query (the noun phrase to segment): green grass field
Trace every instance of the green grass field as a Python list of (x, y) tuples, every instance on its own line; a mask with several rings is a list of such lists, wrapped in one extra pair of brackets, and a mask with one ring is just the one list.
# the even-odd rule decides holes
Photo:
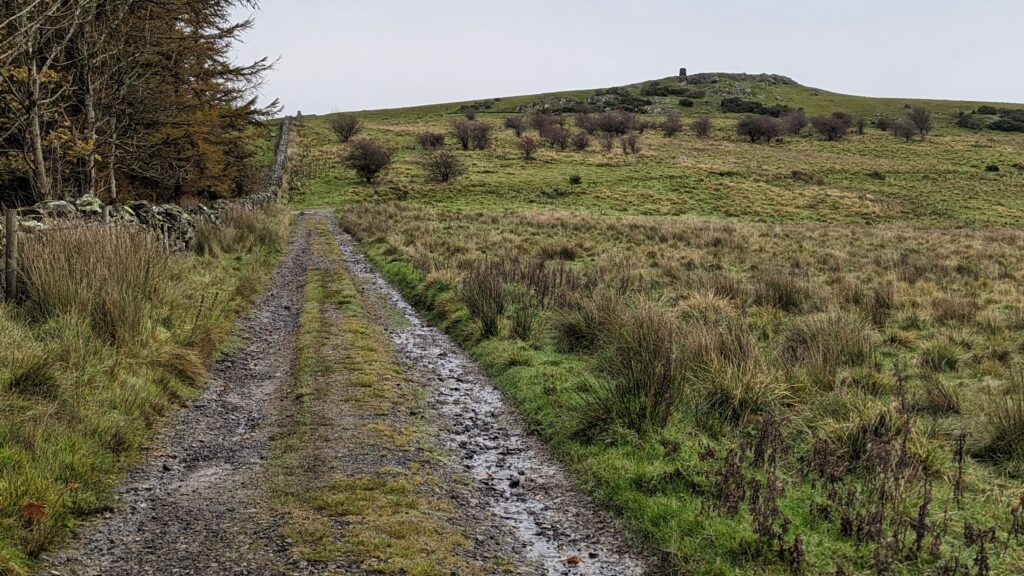
[(494, 126), (492, 145), (484, 151), (458, 152), (469, 172), (450, 184), (432, 183), (422, 171), (415, 136), (425, 129), (448, 133), (462, 103), (357, 113), (365, 136), (385, 142), (396, 151), (394, 164), (376, 185), (363, 185), (341, 161), (347, 147), (334, 138), (327, 117), (306, 117), (298, 132), (300, 151), (290, 190), (295, 207), (332, 206), (378, 265), (417, 305), (470, 349), (594, 494), (633, 528), (675, 573), (1014, 574), (1024, 570), (1020, 500), (1024, 486), (1024, 420), (1022, 252), (1024, 245), (1024, 135), (956, 128), (955, 116), (982, 103), (861, 98), (743, 76), (723, 76), (718, 89), (764, 102), (805, 108), (808, 115), (845, 111), (872, 119), (901, 117), (907, 104), (930, 107), (938, 124), (925, 141), (904, 142), (872, 126), (839, 142), (826, 142), (809, 130), (769, 144), (751, 144), (734, 132), (739, 115), (718, 112), (720, 96), (710, 92), (691, 109), (678, 106), (678, 97), (655, 98), (644, 118), (712, 116), (712, 137), (700, 140), (687, 129), (670, 139), (654, 128), (641, 134), (639, 155), (604, 150), (595, 142), (583, 153), (543, 147), (533, 160), (524, 160), (503, 120), (534, 102), (589, 96), (593, 91), (498, 99), (476, 117)]

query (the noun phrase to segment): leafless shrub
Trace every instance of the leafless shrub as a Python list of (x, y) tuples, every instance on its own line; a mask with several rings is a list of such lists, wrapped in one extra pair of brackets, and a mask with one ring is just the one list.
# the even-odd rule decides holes
[(392, 150), (385, 145), (370, 139), (365, 138), (352, 141), (344, 159), (345, 164), (352, 169), (367, 183), (373, 183), (378, 177), (391, 163), (393, 154)]
[(526, 124), (524, 120), (521, 116), (510, 116), (504, 120), (504, 127), (513, 131), (516, 137), (521, 137), (526, 129)]
[(906, 142), (910, 142), (918, 134), (918, 130), (914, 123), (907, 119), (901, 119), (890, 123), (891, 132), (895, 137), (904, 139)]
[(474, 122), (471, 127), (471, 135), (472, 145), (478, 150), (484, 150), (488, 148), (490, 144), (492, 126), (484, 122)]
[(678, 113), (674, 112), (670, 112), (661, 126), (661, 130), (665, 136), (670, 138), (682, 131), (683, 126)]
[(466, 119), (459, 119), (452, 122), (452, 127), (454, 135), (464, 151), (469, 151), (472, 144), (472, 138), (473, 122)]
[(439, 149), (443, 147), (445, 142), (445, 138), (444, 134), (430, 131), (424, 131), (417, 135), (417, 141), (421, 148), (425, 150), (431, 151)]
[(655, 120), (641, 117), (637, 116), (633, 124), (633, 130), (642, 135), (648, 129), (654, 129), (658, 128), (659, 124)]
[(764, 142), (768, 144), (783, 132), (783, 126), (779, 120), (769, 116), (757, 115), (747, 115), (738, 122), (737, 127), (737, 133), (748, 138), (752, 143)]
[(799, 135), (807, 125), (808, 121), (804, 112), (801, 108), (797, 110), (790, 110), (784, 113), (781, 118), (786, 133), (792, 135)]
[(623, 135), (635, 129), (637, 122), (637, 116), (635, 113), (622, 111), (609, 111), (598, 115), (595, 119), (595, 124), (598, 130), (604, 133), (617, 136)]
[(575, 124), (579, 129), (584, 131), (588, 134), (594, 134), (598, 129), (596, 119), (592, 114), (586, 113), (577, 113), (574, 117)]
[(838, 141), (845, 137), (850, 127), (851, 121), (848, 114), (837, 112), (829, 116), (814, 116), (810, 121), (815, 130), (824, 138), (828, 141)]
[(541, 137), (548, 142), (551, 146), (564, 151), (569, 145), (569, 134), (567, 130), (560, 125), (552, 123), (546, 126), (540, 133)]
[(630, 132), (621, 138), (621, 144), (623, 153), (633, 154), (634, 155), (639, 153), (640, 149), (639, 137), (637, 133), (633, 132)]
[(698, 138), (706, 138), (710, 136), (713, 126), (711, 119), (706, 116), (701, 116), (694, 120), (691, 125), (691, 129)]
[(361, 131), (361, 123), (355, 115), (351, 114), (341, 114), (333, 117), (330, 121), (330, 125), (331, 129), (337, 138), (341, 143), (347, 143), (350, 139)]
[(570, 139), (570, 144), (575, 151), (584, 151), (589, 147), (590, 141), (590, 137), (586, 131), (578, 131)]
[(915, 127), (922, 140), (924, 140), (934, 127), (934, 121), (932, 113), (929, 109), (922, 106), (913, 106), (907, 113), (907, 118)]
[(853, 118), (853, 125), (856, 129), (858, 135), (864, 135), (867, 122), (864, 116), (859, 115)]
[(532, 159), (537, 149), (539, 148), (540, 144), (536, 139), (529, 135), (523, 135), (517, 143), (517, 146), (523, 155), (524, 159), (528, 160)]
[(436, 181), (445, 183), (465, 174), (467, 170), (464, 164), (456, 153), (446, 150), (441, 150), (428, 154), (421, 164), (423, 168), (427, 173), (429, 177)]
[(548, 111), (540, 110), (533, 110), (528, 117), (528, 123), (530, 127), (542, 133), (549, 127), (553, 125), (561, 125), (563, 120)]
[(473, 148), (481, 150), (488, 148), (490, 143), (491, 130), (491, 126), (484, 122), (480, 122), (463, 119), (459, 119), (452, 123), (454, 135), (459, 142), (463, 150), (467, 151)]

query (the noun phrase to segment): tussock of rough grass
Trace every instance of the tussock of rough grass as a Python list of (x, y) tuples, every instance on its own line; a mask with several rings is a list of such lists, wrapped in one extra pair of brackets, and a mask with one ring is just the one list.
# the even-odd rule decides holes
[(611, 425), (620, 425), (637, 432), (644, 432), (665, 426), (685, 391), (686, 383), (684, 351), (681, 346), (681, 328), (670, 313), (656, 303), (645, 299), (637, 299), (623, 307), (619, 316), (612, 319), (606, 330), (600, 336), (598, 365), (607, 378), (595, 381), (581, 401), (581, 428), (590, 431)]
[(78, 317), (87, 319), (96, 334), (121, 347), (137, 347), (153, 330), (162, 305), (182, 296), (182, 285), (160, 243), (153, 235), (142, 229), (127, 229), (82, 227), (58, 229), (26, 237), (22, 254), (24, 297), (23, 309), (37, 322), (64, 317)]
[(862, 365), (869, 361), (875, 348), (875, 338), (869, 322), (857, 313), (846, 313), (838, 311), (827, 311), (794, 319), (785, 330), (778, 353), (794, 368), (805, 370), (813, 383), (830, 387), (831, 381), (842, 368)]
[(269, 207), (251, 210), (240, 207), (228, 207), (221, 212), (218, 222), (203, 220), (196, 225), (193, 249), (198, 255), (209, 256), (225, 253), (236, 253), (257, 250), (278, 250), (282, 248), (285, 236), (281, 229), (281, 219), (274, 217), (277, 207)]

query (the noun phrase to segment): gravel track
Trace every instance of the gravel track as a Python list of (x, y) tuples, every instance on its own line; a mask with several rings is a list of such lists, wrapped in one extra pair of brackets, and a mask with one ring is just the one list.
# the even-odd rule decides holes
[(291, 239), (266, 293), (241, 323), (248, 342), (242, 350), (224, 356), (211, 367), (208, 388), (198, 400), (171, 419), (146, 462), (132, 471), (119, 487), (117, 510), (84, 527), (77, 538), (47, 566), (49, 573), (116, 576), (160, 574), (297, 574), (303, 572), (287, 553), (287, 544), (281, 541), (275, 520), (260, 503), (260, 471), (268, 456), (270, 407), (274, 390), (287, 384), (291, 376), (294, 342), (299, 323), (303, 280), (309, 264), (308, 231), (301, 225)]
[(116, 510), (83, 527), (78, 537), (44, 567), (45, 573), (117, 576), (163, 574), (200, 575), (324, 574), (361, 573), (350, 566), (295, 561), (266, 500), (264, 471), (276, 418), (287, 417), (273, 399), (291, 385), (295, 342), (301, 310), (304, 278), (311, 265), (309, 220), (325, 218), (362, 295), (397, 313), (378, 313), (374, 319), (385, 328), (411, 381), (425, 387), (438, 442), (447, 452), (451, 468), (467, 478), (464, 498), (466, 526), (480, 528), (473, 538), (485, 550), (498, 544), (497, 534), (510, 534), (516, 552), (517, 574), (623, 576), (644, 574), (648, 564), (614, 521), (583, 495), (539, 439), (530, 434), (522, 418), (467, 354), (441, 332), (427, 324), (358, 250), (353, 239), (340, 230), (331, 214), (303, 213), (265, 295), (241, 323), (248, 344), (213, 364), (208, 390), (195, 402), (172, 418), (148, 458), (122, 481)]

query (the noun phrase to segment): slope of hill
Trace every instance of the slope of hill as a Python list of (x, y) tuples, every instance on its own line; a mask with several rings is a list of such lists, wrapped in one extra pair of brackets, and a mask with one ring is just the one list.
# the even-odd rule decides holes
[[(642, 135), (640, 154), (602, 153), (595, 137), (587, 152), (542, 150), (535, 161), (523, 164), (512, 133), (499, 127), (503, 117), (533, 106), (561, 102), (586, 102), (597, 90), (510, 98), (480, 103), (480, 118), (495, 125), (494, 146), (465, 156), (470, 172), (455, 183), (443, 185), (427, 181), (418, 165), (420, 155), (413, 136), (424, 129), (447, 132), (459, 109), (474, 103), (451, 104), (359, 113), (366, 127), (363, 134), (386, 142), (397, 150), (394, 167), (378, 187), (362, 187), (354, 174), (338, 165), (342, 149), (328, 128), (326, 118), (309, 117), (306, 132), (308, 146), (295, 198), (303, 206), (381, 198), (457, 206), (524, 207), (538, 204), (565, 209), (655, 215), (692, 215), (765, 221), (922, 222), (1012, 224), (1023, 221), (1024, 203), (1019, 192), (1024, 185), (1024, 134), (965, 130), (953, 126), (957, 112), (975, 110), (984, 103), (876, 99), (830, 94), (794, 84), (730, 80), (691, 88), (708, 92), (692, 109), (678, 106), (679, 97), (652, 97), (644, 118), (661, 119), (669, 110), (680, 113), (685, 123), (702, 113), (710, 116), (715, 126), (711, 139), (696, 138), (688, 129), (673, 139), (649, 131)], [(863, 115), (869, 122), (864, 134), (852, 134), (840, 142), (824, 142), (807, 128), (804, 134), (767, 146), (754, 146), (735, 133), (734, 124), (741, 115), (720, 112), (720, 97), (714, 90), (806, 110), (809, 116), (840, 111)], [(909, 104), (929, 106), (934, 112), (938, 128), (926, 141), (904, 142), (869, 124), (883, 117), (900, 118)], [(584, 184), (568, 191), (568, 177), (577, 172)], [(811, 173), (812, 183), (794, 180), (794, 172)], [(639, 98), (641, 85), (626, 89)], [(999, 166), (999, 172), (986, 172), (989, 165)]]
[[(358, 113), (363, 137), (385, 143), (395, 151), (394, 163), (375, 185), (363, 184), (342, 161), (349, 148), (331, 133), (331, 117), (307, 117), (300, 133), (303, 148), (290, 192), (295, 206), (337, 206), (342, 223), (393, 282), (475, 355), (590, 490), (682, 574), (860, 573), (933, 574), (1017, 573), (1024, 569), (1020, 502), (1024, 469), (1024, 337), (1024, 273), (1024, 134), (957, 127), (958, 113), (1018, 105), (866, 98), (827, 93), (778, 76), (718, 74), (693, 78), (684, 87), (671, 78), (610, 90), (591, 90)], [(597, 130), (584, 151), (545, 144), (528, 160), (505, 120), (543, 107), (567, 110), (627, 107), (649, 122), (631, 151), (627, 137), (615, 137), (607, 150)], [(828, 142), (810, 129), (757, 145), (736, 133), (741, 115), (722, 111), (723, 98), (806, 110), (808, 117), (840, 111), (865, 118), (865, 131)], [(416, 138), (424, 131), (440, 132), (468, 171), (447, 184), (428, 179)], [(913, 105), (931, 109), (936, 127), (926, 138), (908, 142), (878, 128), (879, 119), (900, 120)], [(487, 148), (463, 151), (453, 139), (452, 125), (469, 106), (494, 132)], [(687, 128), (670, 138), (657, 129), (672, 111)], [(705, 114), (714, 125), (710, 137), (697, 137), (689, 124)], [(568, 133), (580, 133), (569, 113), (563, 115)]]

